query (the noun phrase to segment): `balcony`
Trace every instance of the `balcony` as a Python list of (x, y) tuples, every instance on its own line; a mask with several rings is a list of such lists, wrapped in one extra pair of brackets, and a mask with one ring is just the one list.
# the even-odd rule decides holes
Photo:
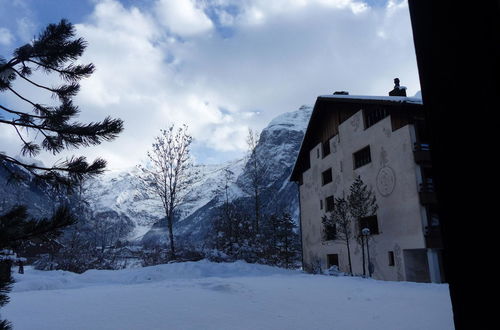
[(422, 166), (430, 166), (431, 164), (431, 155), (430, 148), (429, 144), (416, 142), (414, 145), (413, 151), (414, 155), (414, 159), (416, 163)]
[(436, 249), (443, 248), (443, 245), (441, 233), (441, 227), (439, 226), (429, 226), (425, 228), (425, 237), (426, 247), (428, 248), (432, 248)]
[(419, 189), (420, 203), (424, 205), (435, 204), (437, 203), (437, 199), (435, 190), (434, 185), (432, 179), (425, 179), (424, 182), (420, 183)]

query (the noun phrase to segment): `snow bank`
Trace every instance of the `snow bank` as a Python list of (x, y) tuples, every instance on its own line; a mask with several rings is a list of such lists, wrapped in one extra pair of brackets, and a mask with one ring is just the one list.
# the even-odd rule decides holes
[(207, 278), (212, 277), (226, 278), (231, 277), (260, 276), (267, 276), (279, 274), (294, 275), (302, 274), (300, 272), (262, 265), (254, 264), (250, 264), (243, 261), (239, 261), (232, 263), (215, 263), (205, 260), (195, 262), (187, 262), (167, 264), (140, 268), (117, 270), (90, 270), (80, 274), (60, 270), (52, 271), (43, 271), (35, 270), (30, 267), (25, 267), (25, 274), (13, 274), (16, 282), (12, 292), (18, 292), (42, 290), (69, 289), (100, 285), (122, 285), (148, 283), (166, 280)]
[(89, 271), (80, 275), (58, 271), (41, 272), (26, 267), (24, 275), (14, 274), (18, 281), (9, 295), (11, 300), (2, 310), (2, 317), (12, 322), (15, 330), (135, 330), (139, 329), (158, 330), (357, 330), (453, 330), (453, 317), (448, 287), (444, 284), (435, 284), (400, 282), (387, 282), (354, 277), (312, 275), (244, 262), (226, 263), (215, 263), (200, 261), (155, 266), (139, 269), (129, 269), (117, 271)]

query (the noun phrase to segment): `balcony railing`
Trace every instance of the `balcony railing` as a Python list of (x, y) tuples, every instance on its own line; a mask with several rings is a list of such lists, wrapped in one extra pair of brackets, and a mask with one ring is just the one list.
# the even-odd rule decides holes
[(430, 151), (431, 149), (429, 144), (416, 142), (413, 149), (414, 157), (416, 163), (422, 165), (430, 165), (431, 163), (431, 158)]
[(425, 235), (426, 247), (429, 248), (443, 248), (443, 244), (442, 239), (441, 230), (440, 226), (429, 226), (425, 228)]
[(427, 179), (423, 181), (425, 182), (420, 183), (419, 188), (419, 190), (420, 200), (423, 205), (433, 204), (437, 203), (437, 201), (435, 189), (433, 182), (431, 179)]

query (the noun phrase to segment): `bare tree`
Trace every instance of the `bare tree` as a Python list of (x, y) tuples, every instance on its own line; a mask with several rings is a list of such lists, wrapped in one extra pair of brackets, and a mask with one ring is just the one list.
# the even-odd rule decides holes
[(166, 216), (170, 245), (171, 258), (175, 260), (175, 247), (174, 242), (173, 227), (175, 212), (179, 206), (185, 203), (190, 189), (197, 179), (197, 174), (193, 168), (193, 163), (190, 153), (190, 146), (193, 140), (192, 136), (187, 133), (187, 124), (175, 129), (173, 124), (167, 129), (162, 129), (160, 135), (156, 137), (152, 147), (152, 151), (147, 153), (150, 163), (148, 166), (139, 166), (141, 173), (139, 176), (144, 188), (156, 195), (161, 201)]
[[(216, 228), (221, 225), (228, 226), (226, 228), (229, 239), (234, 236), (233, 229), (233, 214), (232, 210), (233, 206), (230, 200), (230, 186), (234, 181), (234, 172), (229, 168), (227, 167), (223, 169), (223, 175), (214, 190), (218, 197), (222, 202), (220, 209), (220, 213), (214, 224)], [(233, 253), (232, 252), (232, 244), (229, 245), (229, 254)], [(220, 249), (220, 246), (218, 244), (219, 240), (217, 239), (216, 249)]]
[[(365, 252), (364, 248), (365, 242), (365, 235), (361, 235), (361, 222), (364, 217), (375, 215), (378, 208), (374, 192), (364, 183), (360, 176), (357, 176), (350, 188), (350, 192), (347, 198), (351, 215), (355, 219), (357, 234), (356, 238), (362, 249), (363, 275), (366, 275), (365, 262)], [(370, 239), (367, 235), (366, 240)]]
[(265, 173), (267, 169), (261, 155), (258, 144), (259, 138), (259, 134), (250, 129), (249, 130), (247, 138), (248, 154), (248, 159), (247, 163), (249, 176), (250, 176), (251, 194), (254, 200), (255, 231), (258, 235), (260, 230), (261, 208), (260, 198), (264, 185), (263, 178), (265, 177)]
[(218, 189), (223, 193), (224, 203), (225, 206), (229, 205), (230, 201), (229, 189), (231, 184), (234, 182), (235, 178), (234, 172), (229, 168), (227, 167), (223, 169), (224, 173), (222, 178), (220, 182), (219, 181)]
[(328, 232), (333, 232), (335, 239), (345, 244), (347, 248), (348, 256), (349, 267), (349, 271), (352, 275), (352, 267), (350, 247), (350, 242), (353, 237), (353, 218), (349, 207), (349, 203), (343, 198), (335, 198), (335, 202), (333, 208), (334, 209), (322, 218), (322, 222), (324, 226), (324, 231), (325, 237), (327, 236), (331, 237)]

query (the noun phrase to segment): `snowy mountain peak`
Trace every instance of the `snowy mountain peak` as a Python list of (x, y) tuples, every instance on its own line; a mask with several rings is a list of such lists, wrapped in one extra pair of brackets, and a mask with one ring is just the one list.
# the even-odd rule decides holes
[(306, 128), (313, 109), (311, 106), (303, 105), (298, 110), (290, 112), (285, 113), (278, 116), (273, 119), (264, 130), (276, 130), (282, 129), (300, 131), (304, 132)]

